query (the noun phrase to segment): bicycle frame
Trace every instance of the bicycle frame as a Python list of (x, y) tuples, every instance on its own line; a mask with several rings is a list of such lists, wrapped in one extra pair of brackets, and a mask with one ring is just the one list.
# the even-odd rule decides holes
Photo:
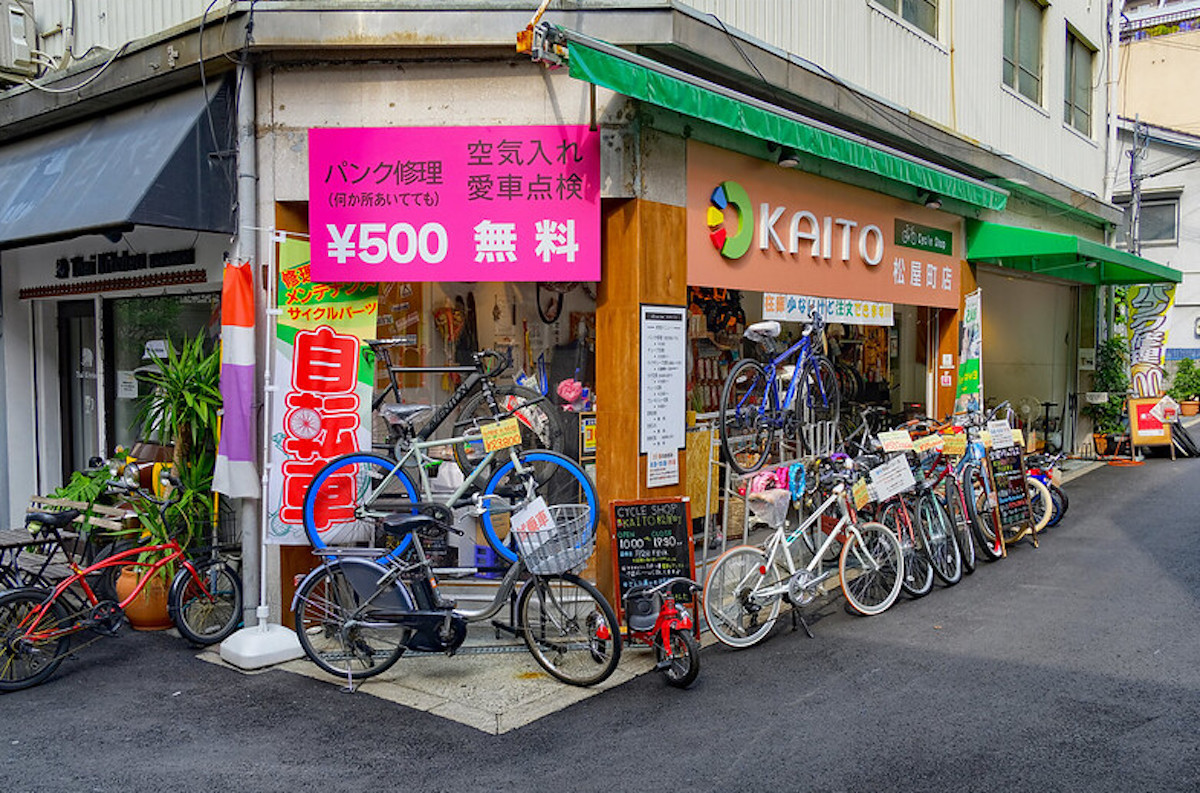
[[(764, 366), (768, 379), (766, 390), (770, 400), (764, 399), (758, 407), (758, 414), (761, 420), (770, 408), (772, 413), (777, 414), (793, 405), (800, 373), (804, 363), (808, 358), (811, 347), (811, 334), (807, 334), (782, 353), (768, 361)], [(779, 371), (783, 362), (789, 359), (794, 353), (796, 357), (795, 368), (782, 402), (779, 397)], [(739, 412), (742, 406), (738, 405)]]
[[(78, 570), (55, 586), (51, 594), (41, 606), (31, 612), (21, 624), (31, 625), (24, 637), (37, 641), (47, 641), (79, 632), (87, 627), (87, 620), (75, 619), (70, 626), (56, 630), (38, 631), (36, 627), (59, 597), (71, 586), (78, 583), (84, 592), (88, 603), (94, 607), (101, 602), (86, 580), (86, 576), (107, 568), (122, 567), (147, 568), (146, 572), (129, 595), (116, 605), (122, 610), (140, 594), (147, 584), (150, 577), (166, 566), (176, 561), (180, 561), (207, 598), (212, 595), (177, 541), (173, 539), (167, 543), (131, 548), (108, 557), (86, 568)], [(148, 553), (160, 553), (165, 551), (170, 552), (152, 562), (133, 558)]]

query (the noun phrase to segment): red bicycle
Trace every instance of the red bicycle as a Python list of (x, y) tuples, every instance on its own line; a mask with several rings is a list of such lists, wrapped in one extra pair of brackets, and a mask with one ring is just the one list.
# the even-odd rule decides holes
[[(75, 567), (73, 573), (51, 589), (39, 587), (17, 588), (0, 594), (0, 691), (14, 691), (38, 685), (51, 676), (71, 651), (72, 636), (89, 630), (97, 636), (76, 649), (118, 632), (124, 617), (123, 609), (141, 593), (151, 576), (172, 565), (180, 565), (168, 592), (168, 610), (182, 637), (198, 645), (211, 645), (228, 637), (241, 622), (242, 596), (240, 579), (224, 561), (213, 556), (195, 564), (187, 558), (175, 536), (166, 541), (118, 551), (85, 568)], [(100, 598), (88, 581), (95, 574), (127, 566), (145, 570), (134, 590), (121, 601)], [(40, 523), (41, 531), (56, 535), (80, 514), (76, 509), (53, 513), (31, 512), (26, 521)], [(161, 518), (178, 497), (159, 500), (143, 492), (138, 494), (156, 504)], [(173, 481), (176, 495), (181, 489), (177, 480)]]
[(644, 585), (631, 588), (624, 596), (624, 603), (629, 639), (648, 645), (655, 650), (658, 670), (665, 674), (668, 684), (680, 688), (686, 688), (694, 682), (700, 671), (699, 649), (694, 631), (694, 624), (687, 608), (677, 604), (675, 594), (677, 585), (690, 593), (700, 591), (703, 587), (695, 581), (684, 577), (673, 577), (655, 585)]

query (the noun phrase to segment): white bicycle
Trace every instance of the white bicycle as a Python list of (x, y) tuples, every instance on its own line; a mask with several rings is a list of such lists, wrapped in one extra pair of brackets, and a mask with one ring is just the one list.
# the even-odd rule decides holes
[[(856, 477), (850, 460), (819, 476), (821, 486), (833, 488), (821, 505), (789, 535), (781, 525), (762, 547), (740, 546), (728, 550), (716, 561), (707, 578), (702, 601), (707, 624), (718, 640), (734, 648), (750, 647), (765, 638), (777, 619), (784, 599), (794, 607), (805, 606), (818, 596), (820, 585), (834, 575), (840, 576), (840, 587), (850, 608), (862, 615), (877, 615), (893, 605), (899, 594), (903, 577), (903, 554), (897, 535), (881, 523), (857, 521), (848, 484)], [(791, 548), (809, 531), (820, 537), (822, 517), (836, 504), (841, 517), (804, 566), (798, 565)], [(841, 542), (840, 554), (833, 547)]]

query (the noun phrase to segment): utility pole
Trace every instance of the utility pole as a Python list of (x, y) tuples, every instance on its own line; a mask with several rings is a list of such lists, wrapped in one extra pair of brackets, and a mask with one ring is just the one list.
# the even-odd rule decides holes
[(1142, 197), (1141, 184), (1144, 178), (1139, 169), (1139, 163), (1146, 155), (1147, 136), (1145, 126), (1136, 115), (1135, 118), (1130, 155), (1130, 169), (1129, 174), (1131, 193), (1129, 208), (1128, 250), (1135, 255), (1140, 255), (1140, 213)]

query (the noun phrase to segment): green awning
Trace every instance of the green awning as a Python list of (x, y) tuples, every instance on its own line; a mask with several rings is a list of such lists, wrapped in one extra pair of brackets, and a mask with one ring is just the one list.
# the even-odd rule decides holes
[(564, 30), (568, 40), (568, 60), (570, 76), (676, 112), (888, 179), (988, 210), (1004, 210), (1008, 192), (890, 148), (695, 77), (596, 40), (581, 44), (582, 35)]
[(1174, 269), (1121, 250), (1071, 235), (986, 222), (967, 220), (967, 259), (972, 262), (989, 263), (1025, 272), (1047, 275), (1093, 285), (1143, 284), (1150, 283), (1180, 283), (1182, 274)]

